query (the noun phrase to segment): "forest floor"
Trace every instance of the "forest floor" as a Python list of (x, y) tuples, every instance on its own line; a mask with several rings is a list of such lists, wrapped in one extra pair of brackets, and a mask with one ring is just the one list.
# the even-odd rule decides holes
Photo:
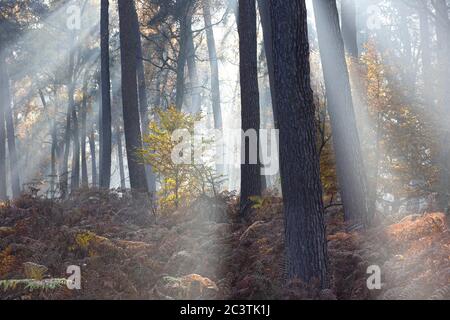
[[(68, 200), (55, 202), (27, 196), (0, 207), (0, 280), (27, 279), (24, 283), (0, 282), (0, 299), (450, 299), (450, 232), (447, 219), (443, 214), (435, 213), (409, 216), (394, 224), (381, 226), (365, 231), (346, 232), (339, 210), (327, 213), (328, 244), (331, 284), (331, 290), (317, 290), (313, 284), (308, 287), (298, 282), (286, 283), (284, 277), (282, 199), (267, 196), (260, 207), (255, 209), (249, 221), (241, 222), (237, 216), (237, 199), (232, 194), (222, 195), (220, 199), (200, 198), (187, 208), (163, 216), (151, 213), (145, 201), (137, 201), (127, 194), (91, 190), (79, 192)], [(66, 270), (69, 265), (81, 266), (81, 290), (69, 290), (64, 284), (48, 288), (53, 279), (67, 278)], [(369, 265), (379, 265), (382, 273), (382, 290), (368, 290), (366, 283)]]

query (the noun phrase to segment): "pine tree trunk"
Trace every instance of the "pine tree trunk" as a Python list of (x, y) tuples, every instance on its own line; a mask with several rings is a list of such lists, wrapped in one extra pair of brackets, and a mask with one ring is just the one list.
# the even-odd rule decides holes
[(256, 20), (256, 4), (255, 0), (241, 0), (239, 3), (239, 22), (238, 26), (239, 36), (240, 72), (241, 102), (241, 127), (243, 131), (252, 130), (256, 132), (256, 141), (249, 139), (248, 143), (242, 138), (241, 157), (242, 161), (241, 168), (241, 196), (240, 203), (241, 213), (245, 214), (251, 203), (250, 197), (255, 196), (260, 196), (262, 187), (261, 178), (261, 168), (259, 160), (259, 142), (260, 114), (257, 63), (257, 43)]
[(101, 79), (101, 119), (100, 132), (101, 130), (100, 141), (101, 148), (99, 168), (100, 166), (99, 179), (100, 188), (110, 189), (111, 169), (112, 135), (111, 128), (111, 95), (110, 72), (109, 59), (110, 61), (109, 46), (109, 0), (102, 0), (101, 3)]
[(211, 76), (211, 97), (213, 111), (214, 121), (214, 125), (215, 129), (222, 130), (222, 122), (221, 99), (220, 91), (219, 74), (219, 69), (215, 39), (214, 33), (212, 25), (211, 16), (210, 6), (208, 0), (203, 0), (203, 13), (206, 30), (207, 44), (210, 64)]
[(87, 110), (87, 82), (85, 81), (83, 88), (83, 98), (81, 112), (81, 179), (83, 188), (87, 188), (89, 186), (88, 177), (88, 172), (86, 154), (86, 146), (87, 130), (86, 126)]
[(12, 101), (10, 89), (10, 84), (8, 68), (6, 64), (5, 56), (0, 57), (0, 75), (2, 78), (1, 90), (3, 96), (2, 107), (4, 111), (4, 115), (6, 123), (6, 131), (8, 143), (9, 158), (10, 168), (10, 175), (12, 195), (13, 198), (17, 198), (20, 196), (21, 192), (19, 174), (18, 161), (16, 147), (16, 141), (13, 118), (12, 105)]
[(274, 54), (275, 95), (274, 109), (278, 120), (280, 141), (279, 141), (281, 180), (284, 205), (285, 225), (285, 236), (287, 263), (287, 274), (290, 279), (298, 278), (306, 283), (318, 278), (323, 288), (328, 286), (327, 267), (327, 254), (322, 193), (319, 169), (319, 160), (316, 143), (315, 111), (310, 81), (309, 49), (307, 23), (307, 15), (305, 2), (298, 0), (271, 1), (273, 42)]
[(362, 153), (358, 133), (350, 86), (349, 76), (345, 58), (344, 45), (340, 30), (338, 13), (335, 0), (324, 1), (316, 0), (313, 2), (316, 20), (322, 66), (324, 75), (327, 100), (327, 107), (331, 121), (338, 180), (342, 200), (344, 205), (345, 219), (354, 223), (360, 223), (369, 221), (367, 202), (367, 180), (363, 162)]
[(135, 10), (134, 2), (127, 0), (118, 0), (119, 9), (120, 31), (121, 57), (122, 85), (122, 94), (124, 127), (130, 182), (132, 190), (148, 191), (145, 175), (144, 165), (140, 163), (136, 153), (138, 149), (142, 148), (142, 143), (139, 113), (137, 85), (137, 56), (136, 47), (137, 49), (136, 37), (131, 36), (134, 30), (133, 23), (133, 13)]
[[(138, 89), (139, 107), (141, 122), (141, 131), (143, 135), (147, 134), (149, 122), (148, 117), (149, 108), (148, 103), (147, 93), (145, 77), (145, 70), (143, 61), (143, 51), (138, 17), (136, 12), (134, 9), (133, 13), (133, 17), (134, 33), (136, 37), (137, 49), (137, 69)], [(147, 164), (145, 166), (146, 180), (148, 189), (151, 193), (156, 191), (156, 178), (154, 174), (151, 166)]]
[(116, 130), (116, 140), (118, 151), (119, 175), (120, 173), (120, 185), (122, 190), (126, 190), (125, 177), (125, 173), (123, 159), (123, 152), (122, 139), (122, 135), (119, 127), (117, 127)]
[(97, 170), (96, 157), (96, 153), (95, 134), (93, 128), (89, 137), (89, 142), (91, 158), (91, 164), (92, 186), (95, 187), (98, 185), (98, 179)]

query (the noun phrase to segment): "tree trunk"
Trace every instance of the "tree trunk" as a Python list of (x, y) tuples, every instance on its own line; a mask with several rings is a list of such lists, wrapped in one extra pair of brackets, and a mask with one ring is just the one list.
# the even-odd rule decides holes
[(96, 159), (96, 154), (95, 135), (93, 128), (89, 137), (89, 142), (91, 158), (92, 181), (92, 185), (93, 187), (97, 186), (98, 182), (97, 170)]
[(328, 106), (327, 107), (330, 116), (332, 128), (334, 149), (336, 160), (337, 173), (341, 197), (343, 201), (346, 221), (359, 223), (368, 221), (367, 194), (367, 181), (365, 172), (353, 105), (348, 71), (345, 58), (344, 45), (340, 31), (338, 13), (335, 0), (313, 0), (320, 51), (325, 83), (326, 93)]
[(357, 59), (359, 55), (358, 44), (358, 37), (356, 19), (356, 11), (355, 0), (341, 0), (341, 15), (342, 35), (345, 46), (350, 56)]
[(140, 163), (136, 153), (138, 149), (142, 148), (138, 101), (137, 86), (137, 66), (136, 37), (131, 36), (134, 30), (133, 23), (133, 11), (135, 11), (134, 1), (126, 0), (118, 0), (119, 9), (121, 56), (122, 90), (123, 113), (125, 137), (130, 181), (131, 188), (135, 190), (148, 191), (146, 182), (144, 165)]
[[(133, 17), (134, 33), (136, 37), (137, 49), (137, 69), (138, 91), (139, 107), (141, 122), (141, 131), (143, 135), (147, 134), (149, 122), (148, 117), (149, 108), (148, 103), (146, 84), (145, 77), (145, 70), (143, 60), (143, 53), (140, 30), (138, 17), (135, 9), (133, 12)], [(146, 179), (148, 190), (151, 192), (156, 192), (156, 178), (150, 165), (146, 164), (145, 167)]]
[(86, 142), (87, 130), (86, 126), (87, 110), (87, 84), (86, 79), (83, 88), (83, 98), (81, 112), (81, 178), (83, 188), (87, 188), (89, 185), (88, 178), (88, 174), (86, 154)]
[(187, 27), (187, 62), (189, 74), (190, 84), (191, 86), (190, 91), (192, 99), (191, 113), (195, 114), (201, 112), (201, 103), (200, 84), (198, 74), (197, 65), (195, 59), (195, 48), (192, 30), (192, 15), (188, 16)]
[(120, 185), (122, 190), (126, 189), (125, 179), (125, 175), (123, 159), (123, 152), (122, 139), (122, 135), (119, 127), (117, 127), (116, 130), (116, 140), (118, 151), (118, 161), (119, 165), (120, 181)]
[(111, 95), (110, 72), (109, 59), (110, 61), (109, 48), (109, 0), (102, 0), (101, 3), (101, 92), (102, 90), (101, 98), (101, 121), (100, 132), (101, 130), (100, 141), (101, 148), (100, 157), (100, 170), (99, 174), (100, 182), (100, 188), (109, 189), (110, 187), (111, 171), (112, 134), (111, 130)]
[(274, 58), (275, 94), (274, 108), (278, 121), (279, 126), (280, 168), (285, 220), (285, 236), (287, 263), (287, 274), (290, 279), (298, 278), (306, 283), (315, 279), (319, 280), (322, 287), (328, 287), (327, 266), (327, 254), (323, 203), (319, 167), (319, 160), (316, 143), (315, 111), (310, 81), (309, 49), (307, 23), (307, 15), (305, 1), (295, 0), (271, 1), (273, 42)]
[(260, 114), (257, 63), (257, 43), (256, 20), (256, 4), (255, 0), (241, 0), (239, 3), (239, 22), (238, 27), (239, 35), (240, 75), (241, 99), (241, 118), (243, 131), (251, 130), (256, 132), (256, 142), (250, 138), (247, 144), (245, 138), (242, 139), (241, 156), (242, 161), (241, 168), (241, 196), (240, 203), (241, 213), (244, 215), (246, 210), (251, 203), (250, 197), (255, 196), (260, 196), (262, 187), (261, 180), (261, 168), (259, 158), (259, 142)]
[(10, 174), (12, 194), (12, 198), (18, 198), (21, 192), (20, 188), (19, 169), (17, 166), (18, 162), (16, 148), (16, 140), (13, 119), (12, 106), (12, 102), (10, 90), (9, 75), (8, 69), (6, 63), (5, 57), (3, 55), (0, 59), (0, 75), (2, 78), (1, 88), (3, 97), (2, 106), (6, 123), (6, 129), (8, 144), (9, 155), (10, 169)]
[(211, 78), (211, 98), (213, 111), (214, 121), (214, 125), (215, 129), (222, 130), (222, 122), (221, 99), (220, 92), (219, 73), (219, 69), (215, 39), (214, 33), (212, 25), (210, 7), (208, 0), (203, 0), (203, 13), (206, 30), (206, 34), (209, 57), (210, 62)]
[(185, 83), (185, 69), (187, 57), (187, 50), (188, 34), (190, 29), (191, 17), (190, 13), (192, 5), (192, 0), (186, 0), (184, 4), (181, 8), (179, 20), (180, 22), (179, 49), (178, 57), (177, 61), (177, 65), (176, 92), (176, 106), (177, 110), (181, 111), (183, 106), (184, 99)]
[(72, 132), (73, 138), (73, 149), (72, 160), (71, 183), (71, 191), (78, 189), (80, 184), (80, 149), (79, 126), (77, 113), (77, 109), (73, 100), (72, 102), (72, 122), (73, 128)]

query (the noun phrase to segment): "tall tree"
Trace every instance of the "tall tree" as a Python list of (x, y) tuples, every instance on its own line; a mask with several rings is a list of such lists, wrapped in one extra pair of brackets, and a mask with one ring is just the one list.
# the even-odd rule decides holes
[[(141, 131), (143, 135), (147, 134), (149, 121), (148, 119), (149, 108), (147, 94), (147, 90), (145, 76), (145, 72), (143, 56), (143, 51), (141, 37), (138, 15), (136, 9), (133, 12), (133, 17), (134, 35), (136, 36), (137, 52), (137, 68), (138, 90), (138, 95), (139, 107), (141, 122)], [(156, 177), (150, 165), (145, 165), (146, 177), (148, 188), (150, 192), (156, 192)]]
[(430, 15), (428, 6), (429, 0), (420, 0), (418, 12), (419, 12), (420, 30), (420, 45), (421, 49), (422, 69), (422, 77), (424, 86), (423, 89), (425, 98), (427, 102), (431, 102), (433, 99), (433, 93), (434, 91), (432, 77), (432, 58), (431, 37), (429, 19)]
[(101, 146), (100, 163), (99, 165), (100, 169), (99, 175), (100, 181), (100, 187), (107, 189), (110, 187), (111, 168), (112, 137), (111, 120), (111, 94), (110, 71), (109, 38), (109, 0), (101, 0), (101, 20), (100, 24), (101, 32), (101, 107), (101, 124), (100, 128), (101, 132), (101, 138), (100, 142)]
[(309, 47), (308, 38), (306, 5), (304, 0), (271, 1), (273, 42), (274, 54), (275, 98), (274, 109), (278, 120), (279, 132), (280, 172), (284, 206), (286, 255), (287, 259), (287, 272), (289, 278), (298, 278), (306, 282), (317, 278), (323, 287), (328, 287), (327, 266), (327, 254), (323, 203), (319, 167), (319, 160), (316, 143), (315, 111), (310, 81)]
[(257, 43), (256, 20), (256, 4), (255, 0), (239, 0), (239, 19), (238, 26), (239, 36), (240, 76), (241, 98), (241, 127), (244, 132), (251, 130), (256, 133), (256, 136), (249, 134), (248, 144), (244, 135), (242, 140), (241, 169), (241, 195), (240, 202), (241, 212), (243, 215), (251, 202), (250, 197), (261, 195), (261, 168), (259, 160), (259, 142), (260, 114), (259, 97), (257, 63)]
[(1, 107), (3, 110), (6, 123), (6, 131), (8, 143), (10, 170), (11, 187), (13, 199), (20, 196), (20, 184), (18, 163), (16, 147), (16, 141), (14, 125), (13, 121), (12, 102), (11, 94), (10, 89), (10, 80), (9, 76), (8, 67), (6, 63), (6, 58), (3, 53), (0, 58), (0, 77), (2, 77), (1, 82), (1, 94), (2, 96)]
[(358, 52), (358, 35), (357, 31), (356, 10), (355, 0), (341, 0), (341, 15), (342, 35), (345, 46), (348, 52), (352, 57), (357, 58), (359, 53)]
[(367, 181), (365, 172), (353, 105), (348, 71), (345, 59), (344, 45), (339, 25), (339, 17), (335, 0), (314, 0), (313, 2), (322, 64), (325, 82), (328, 110), (330, 114), (333, 136), (334, 150), (336, 159), (337, 173), (341, 196), (344, 205), (345, 217), (347, 221), (362, 222), (368, 220), (368, 204), (366, 200), (367, 192)]
[(148, 191), (144, 166), (140, 163), (136, 153), (138, 149), (142, 148), (142, 142), (138, 102), (137, 81), (137, 51), (136, 36), (129, 36), (134, 34), (133, 17), (135, 9), (134, 1), (124, 0), (118, 0), (119, 11), (120, 39), (121, 64), (122, 82), (122, 98), (124, 127), (127, 155), (130, 183), (132, 189), (144, 191)]
[(215, 129), (222, 130), (222, 122), (221, 99), (220, 91), (219, 74), (219, 69), (217, 53), (214, 32), (212, 24), (211, 12), (210, 5), (208, 0), (203, 0), (203, 14), (206, 30), (206, 34), (208, 50), (210, 66), (211, 78), (211, 96), (214, 120), (214, 125)]

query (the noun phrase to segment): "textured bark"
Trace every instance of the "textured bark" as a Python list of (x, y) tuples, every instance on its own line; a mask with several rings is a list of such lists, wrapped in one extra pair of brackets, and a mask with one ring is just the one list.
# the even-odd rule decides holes
[(140, 163), (136, 153), (138, 149), (142, 148), (142, 144), (139, 113), (136, 70), (137, 72), (137, 50), (136, 37), (128, 35), (133, 35), (133, 11), (135, 11), (134, 1), (125, 0), (118, 0), (119, 9), (121, 56), (122, 88), (123, 115), (124, 121), (124, 127), (130, 183), (132, 189), (144, 191), (148, 191), (145, 175), (144, 165)]
[(298, 278), (307, 283), (317, 278), (323, 287), (328, 287), (327, 266), (327, 258), (323, 204), (319, 168), (319, 159), (316, 144), (315, 112), (310, 80), (309, 50), (306, 6), (303, 0), (271, 1), (273, 42), (274, 52), (275, 98), (274, 109), (278, 119), (280, 140), (280, 172), (284, 205), (286, 254), (287, 260), (287, 274), (290, 279)]
[(345, 46), (349, 55), (357, 59), (359, 54), (358, 47), (358, 36), (356, 22), (356, 11), (355, 0), (341, 0), (341, 15), (342, 35)]
[[(257, 43), (256, 20), (256, 4), (255, 0), (239, 0), (239, 22), (238, 27), (239, 35), (240, 75), (241, 99), (241, 127), (244, 132), (248, 130), (256, 130), (259, 146), (260, 113), (259, 98), (257, 63)], [(241, 155), (243, 161), (241, 165), (241, 194), (240, 203), (241, 213), (244, 214), (250, 203), (250, 196), (261, 196), (261, 169), (259, 159), (259, 154), (257, 154), (258, 163), (251, 163), (250, 154), (251, 148), (250, 144), (243, 140), (242, 142)]]
[(5, 57), (4, 56), (0, 58), (0, 77), (2, 77), (1, 82), (2, 107), (4, 111), (4, 115), (6, 123), (6, 130), (8, 145), (10, 169), (10, 175), (12, 195), (13, 198), (19, 198), (21, 191), (20, 184), (18, 163), (16, 147), (16, 140), (13, 120), (12, 105), (12, 101), (10, 89), (9, 74), (8, 69), (6, 63)]
[(177, 110), (181, 111), (183, 106), (184, 99), (185, 83), (185, 69), (187, 58), (188, 32), (189, 33), (192, 16), (191, 17), (192, 1), (190, 0), (185, 0), (183, 5), (181, 7), (179, 14), (180, 27), (179, 44), (179, 51), (177, 61), (177, 68), (176, 91), (176, 106)]
[(210, 7), (208, 0), (203, 0), (203, 14), (206, 30), (206, 34), (208, 50), (210, 66), (211, 76), (211, 97), (214, 120), (214, 128), (222, 130), (222, 122), (221, 99), (220, 91), (219, 74), (219, 70), (217, 54), (215, 39), (214, 33), (212, 25)]
[[(143, 57), (143, 53), (139, 22), (136, 10), (133, 10), (133, 19), (134, 33), (136, 37), (137, 51), (137, 71), (138, 89), (139, 107), (141, 122), (141, 131), (143, 135), (147, 134), (149, 122), (148, 117), (149, 108), (148, 103), (146, 84), (145, 77), (145, 71)], [(148, 189), (151, 192), (156, 192), (156, 178), (150, 165), (145, 165), (146, 180)]]
[(197, 113), (201, 112), (201, 98), (200, 81), (199, 81), (197, 65), (195, 58), (195, 48), (192, 30), (192, 18), (191, 14), (189, 19), (191, 20), (187, 22), (188, 29), (187, 27), (187, 63), (189, 75), (191, 90), (190, 90), (192, 101), (191, 109), (191, 113)]
[(102, 0), (101, 3), (101, 70), (101, 119), (100, 132), (101, 130), (100, 141), (101, 148), (100, 157), (100, 170), (99, 175), (101, 188), (109, 189), (110, 185), (111, 171), (112, 134), (111, 130), (111, 95), (110, 72), (109, 59), (110, 61), (109, 46), (109, 0)]
[(344, 205), (345, 220), (355, 222), (365, 222), (369, 221), (367, 202), (367, 181), (365, 172), (353, 105), (348, 71), (345, 59), (344, 45), (340, 31), (338, 13), (335, 0), (313, 0), (322, 65), (324, 75), (328, 109), (331, 121), (338, 180), (342, 200)]

